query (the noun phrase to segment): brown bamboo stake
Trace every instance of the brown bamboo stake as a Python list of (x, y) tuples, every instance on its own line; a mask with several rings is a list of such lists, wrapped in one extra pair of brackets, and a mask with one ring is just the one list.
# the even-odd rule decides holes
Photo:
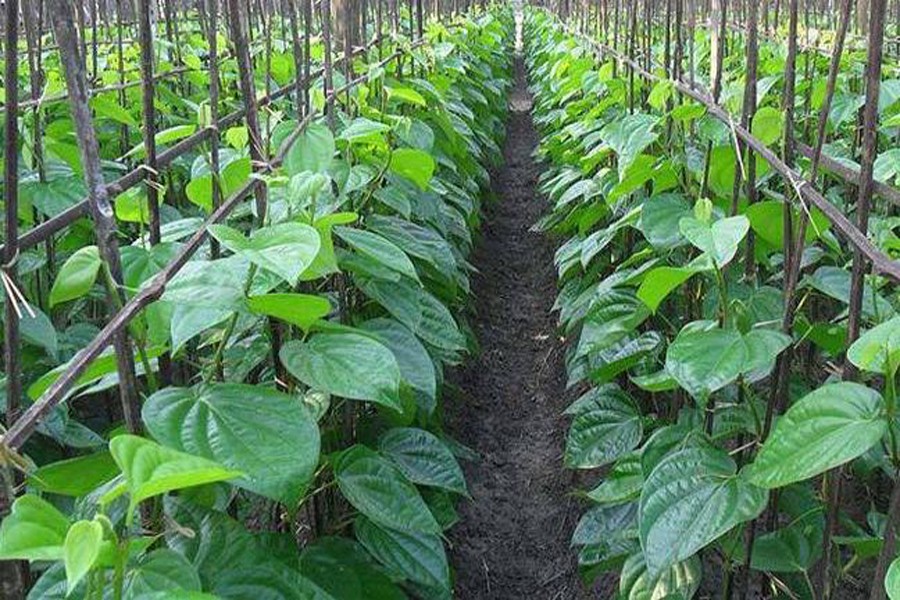
[[(93, 221), (94, 231), (101, 257), (116, 283), (121, 286), (121, 266), (116, 235), (116, 221), (103, 179), (98, 145), (92, 121), (87, 92), (87, 78), (82, 54), (79, 47), (71, 6), (67, 0), (51, 0), (50, 7), (55, 35), (58, 42), (67, 86), (71, 100), (70, 106), (76, 132), (89, 198), (89, 208)], [(137, 433), (141, 430), (140, 407), (137, 391), (132, 348), (125, 331), (118, 331), (112, 340), (115, 348), (121, 401), (128, 430)], [(113, 297), (120, 290), (110, 290), (109, 313), (114, 314), (115, 308), (123, 299)]]
[[(6, 426), (11, 428), (18, 419), (20, 411), (20, 400), (22, 393), (19, 320), (25, 307), (19, 307), (19, 300), (9, 291), (18, 284), (18, 273), (17, 264), (19, 249), (16, 241), (18, 234), (18, 58), (17, 54), (18, 36), (18, 2), (7, 2), (5, 14), (6, 22), (4, 57), (5, 63), (5, 91), (8, 108), (5, 121), (5, 171), (4, 176), (5, 236), (10, 242), (4, 247), (2, 273), (4, 288), (7, 292), (4, 307), (4, 339), (3, 356), (6, 375)], [(21, 561), (0, 561), (0, 596), (16, 600), (24, 598), (28, 582), (28, 565)], [(0, 517), (6, 516), (15, 496), (15, 477), (7, 464), (0, 464), (0, 477), (7, 483), (0, 488)]]

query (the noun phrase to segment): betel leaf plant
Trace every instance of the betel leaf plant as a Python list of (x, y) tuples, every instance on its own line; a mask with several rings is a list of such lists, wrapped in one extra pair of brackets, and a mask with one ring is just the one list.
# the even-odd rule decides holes
[[(565, 412), (571, 417), (564, 458), (565, 466), (592, 474), (596, 484), (579, 492), (588, 506), (572, 537), (585, 582), (617, 576), (619, 598), (688, 598), (742, 591), (787, 598), (821, 597), (815, 583), (826, 543), (834, 547), (836, 584), (858, 595), (852, 575), (874, 563), (891, 536), (888, 497), (874, 497), (864, 520), (847, 504), (832, 518), (822, 476), (837, 468), (857, 486), (877, 486), (897, 480), (895, 292), (881, 277), (866, 279), (861, 315), (864, 332), (852, 346), (846, 343), (852, 250), (832, 233), (829, 220), (809, 209), (799, 291), (790, 330), (784, 330), (783, 249), (786, 213), (796, 227), (802, 209), (784, 203), (792, 192), (763, 159), (737, 152), (730, 128), (697, 103), (674, 93), (671, 81), (647, 81), (566, 29), (549, 11), (526, 9), (524, 41), (545, 170), (540, 185), (549, 206), (536, 228), (557, 238), (559, 327), (568, 340), (566, 365), (574, 401)], [(778, 107), (776, 79), (761, 79), (778, 70), (770, 60), (762, 61), (758, 111), (751, 133), (774, 149), (781, 143), (784, 125)], [(789, 349), (804, 360), (789, 371), (786, 403), (774, 404), (777, 360)], [(708, 38), (698, 35), (694, 49), (698, 75), (709, 72)], [(843, 357), (861, 372), (858, 382), (838, 380), (834, 367)], [(749, 161), (755, 161), (757, 202), (749, 204), (744, 179)], [(878, 585), (898, 595), (896, 562)], [(742, 84), (735, 61), (724, 75), (726, 91)], [(724, 106), (737, 114), (740, 94), (724, 93)], [(826, 539), (827, 519), (839, 521), (838, 532)], [(835, 198), (845, 191), (839, 182), (826, 192)], [(835, 127), (835, 143), (842, 141), (841, 127)]]
[[(385, 42), (402, 49), (400, 61), (379, 62), (377, 48), (359, 57), (354, 68), (368, 76), (337, 98), (332, 120), (314, 117), (288, 150), (282, 167), (265, 175), (251, 174), (248, 130), (239, 126), (223, 132), (219, 177), (211, 176), (209, 147), (202, 147), (167, 178), (160, 244), (149, 244), (141, 197), (116, 200), (122, 238), (123, 289), (119, 290), (96, 246), (75, 240), (53, 279), (45, 327), (90, 340), (102, 322), (95, 309), (106, 293), (132, 297), (163, 269), (213, 208), (213, 185), (226, 196), (254, 177), (263, 177), (268, 200), (264, 214), (248, 199), (224, 221), (209, 228), (210, 240), (129, 328), (142, 397), (142, 436), (125, 433), (117, 410), (92, 410), (119, 383), (114, 353), (104, 353), (82, 374), (67, 399), (21, 451), (25, 488), (0, 526), (0, 560), (29, 560), (35, 579), (29, 598), (356, 598), (451, 597), (452, 584), (443, 533), (456, 522), (454, 503), (469, 496), (459, 461), (473, 454), (447, 436), (441, 424), (444, 371), (475, 346), (465, 322), (471, 267), (467, 262), (489, 181), (487, 168), (499, 160), (509, 78), (510, 11), (477, 10), (452, 26), (430, 23), (424, 44), (413, 46), (400, 35)], [(37, 400), (65, 370), (76, 343), (61, 334), (57, 359), (28, 366), (27, 402)], [(273, 152), (298, 124), (288, 100), (267, 115)], [(188, 124), (174, 124), (156, 137), (161, 146), (190, 135)], [(101, 103), (98, 118), (127, 119), (126, 113)], [(118, 155), (140, 156), (142, 145)], [(313, 96), (313, 105), (325, 109), (325, 98)]]

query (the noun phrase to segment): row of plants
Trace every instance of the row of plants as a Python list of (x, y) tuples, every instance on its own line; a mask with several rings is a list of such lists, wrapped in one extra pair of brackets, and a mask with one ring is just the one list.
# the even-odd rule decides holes
[[(827, 119), (824, 154), (859, 172), (861, 112), (865, 99), (866, 45), (854, 43), (850, 40), (842, 53), (835, 89)], [(829, 29), (806, 29), (801, 22), (798, 32), (797, 80), (795, 90), (795, 131), (799, 139), (814, 147), (818, 115), (825, 100), (830, 57), (837, 33)], [(763, 139), (767, 139), (765, 130), (775, 131), (773, 125), (783, 120), (782, 95), (788, 48), (786, 40), (787, 24), (779, 26), (780, 37), (765, 36), (761, 31), (758, 39), (756, 117)], [(884, 144), (876, 162), (875, 180), (896, 185), (900, 167), (900, 151), (895, 147), (900, 125), (900, 65), (895, 56), (885, 54), (879, 98), (880, 132), (889, 143)], [(725, 48), (721, 76), (719, 102), (739, 123), (744, 101), (744, 89), (747, 76), (748, 34), (744, 28), (729, 28), (722, 44)], [(692, 39), (687, 31), (678, 54), (682, 57), (678, 69), (683, 81), (692, 81), (709, 91), (715, 86), (709, 79), (713, 59), (711, 30), (708, 24), (698, 22)], [(648, 47), (649, 63), (655, 73), (664, 74), (663, 64), (676, 53), (671, 32), (667, 51), (665, 28), (662, 23), (655, 23), (648, 29), (651, 37)], [(627, 48), (624, 35), (608, 30), (605, 38), (600, 34), (597, 39), (610, 47)], [(852, 211), (852, 202), (847, 202), (844, 195), (833, 192), (828, 199), (848, 212)], [(644, 95), (651, 89), (644, 87)]]
[[(467, 261), (488, 181), (486, 167), (499, 160), (509, 65), (507, 11), (476, 13), (450, 27), (432, 24), (425, 45), (407, 51), (407, 77), (400, 79), (394, 65), (363, 70), (369, 79), (341, 99), (332, 129), (324, 119), (311, 122), (289, 150), (282, 168), (265, 177), (269, 201), (265, 215), (255, 214), (249, 202), (210, 230), (212, 239), (130, 328), (144, 398), (141, 415), (146, 436), (126, 434), (115, 406), (101, 402), (118, 383), (113, 353), (99, 357), (18, 458), (28, 487), (0, 526), (0, 559), (27, 559), (41, 573), (29, 598), (386, 598), (451, 596), (451, 578), (442, 535), (456, 520), (454, 503), (468, 494), (458, 460), (473, 454), (444, 434), (441, 423), (443, 370), (475, 345), (464, 320), (471, 268)], [(59, 251), (68, 254), (49, 291), (50, 318), (44, 326), (71, 322), (60, 345), (37, 344), (32, 350), (36, 361), (64, 360), (78, 344), (96, 334), (104, 288), (113, 285), (96, 247), (81, 239)], [(126, 291), (132, 295), (164, 267), (211, 209), (208, 148), (192, 159), (191, 180), (176, 185), (178, 201), (162, 206), (162, 242), (151, 247), (143, 234), (121, 249)], [(247, 132), (226, 131), (219, 184), (226, 195), (251, 177)], [(67, 366), (63, 363), (30, 381), (26, 403), (38, 398)], [(176, 385), (160, 386), (160, 358), (169, 355)], [(295, 120), (271, 128), (275, 147), (297, 124)]]
[[(851, 250), (830, 231), (829, 222), (813, 210), (804, 250), (795, 325), (784, 333), (783, 246), (785, 202), (793, 193), (764, 160), (736, 154), (731, 130), (700, 106), (675, 94), (671, 82), (650, 83), (597, 56), (582, 40), (569, 36), (549, 13), (532, 9), (524, 20), (528, 68), (536, 98), (536, 123), (543, 135), (539, 153), (548, 166), (540, 185), (550, 204), (538, 227), (562, 240), (555, 257), (560, 289), (556, 305), (566, 339), (569, 386), (580, 395), (565, 412), (572, 418), (565, 451), (565, 466), (600, 476), (596, 486), (580, 493), (589, 506), (572, 534), (584, 580), (591, 582), (608, 573), (617, 574), (620, 598), (692, 598), (703, 588), (705, 571), (716, 575), (704, 590), (729, 596), (740, 581), (743, 586), (762, 573), (766, 597), (814, 598), (813, 571), (823, 554), (826, 509), (818, 483), (822, 474), (843, 465), (849, 493), (866, 501), (840, 506), (839, 534), (830, 539), (842, 586), (864, 581), (885, 544), (889, 489), (896, 478), (898, 464), (895, 378), (898, 364), (896, 289), (881, 277), (867, 278), (862, 314), (865, 333), (847, 348)], [(791, 371), (787, 407), (775, 406), (772, 380), (777, 358), (790, 347), (799, 358)], [(780, 143), (784, 118), (762, 107), (753, 122), (753, 134), (772, 147)], [(761, 199), (750, 205), (734, 177), (754, 159)], [(890, 252), (893, 216), (873, 216), (872, 240)], [(891, 598), (900, 597), (900, 570), (895, 562), (882, 582)], [(861, 373), (858, 381), (842, 381), (838, 365), (844, 355)], [(900, 106), (893, 100), (882, 107), (885, 135), (894, 135), (891, 122)], [(832, 200), (852, 197), (844, 184), (831, 184), (826, 193)], [(791, 206), (796, 225), (801, 207)]]
[[(38, 59), (41, 87), (35, 95), (30, 88), (34, 76), (29, 69), (32, 61), (22, 61), (19, 72), (20, 100), (37, 98), (38, 105), (20, 111), (21, 158), (19, 217), (22, 230), (58, 215), (87, 196), (73, 123), (66, 100), (65, 81), (59, 54), (48, 32)], [(141, 164), (146, 155), (142, 139), (141, 53), (134, 27), (126, 28), (120, 52), (117, 29), (99, 27), (98, 38), (114, 40), (98, 43), (96, 63), (91, 40), (87, 58), (95, 91), (90, 100), (106, 180), (115, 180)], [(157, 37), (154, 47), (156, 142), (159, 153), (210, 126), (210, 46), (206, 34), (196, 25), (200, 15), (193, 11), (185, 14), (174, 40)], [(289, 131), (299, 107), (296, 93), (281, 93), (303, 77), (304, 63), (296, 64), (288, 19), (272, 15), (265, 29), (254, 33), (249, 47), (259, 100), (268, 100), (260, 115), (263, 142), (273, 153), (282, 139), (278, 132)], [(46, 327), (51, 305), (50, 291), (57, 253), (63, 256), (89, 242), (93, 234), (88, 220), (79, 220), (46, 247), (24, 251), (19, 267), (26, 283), (36, 316), (23, 322), (23, 333), (33, 345), (53, 348), (68, 341)], [(193, 205), (205, 209), (211, 204), (208, 179), (209, 163), (199, 152), (191, 152), (173, 162), (157, 184), (159, 196), (165, 196), (164, 217), (171, 221)], [(224, 33), (217, 36), (219, 85), (217, 113), (223, 118), (245, 107), (240, 94), (238, 62)], [(239, 119), (221, 131), (224, 149), (226, 192), (240, 184), (250, 170), (247, 162), (230, 165), (248, 144), (248, 131)], [(123, 228), (132, 233), (147, 224), (148, 215), (146, 187), (136, 185), (113, 200), (116, 216)], [(312, 30), (310, 34), (309, 69), (314, 74), (320, 72), (324, 61), (324, 45), (321, 34)], [(376, 51), (360, 54), (354, 62), (355, 73), (365, 72)], [(382, 40), (382, 52), (411, 45), (406, 37)], [(311, 95), (321, 111), (325, 99), (321, 85), (311, 86)], [(346, 84), (343, 61), (335, 67), (335, 86)], [(280, 99), (268, 103), (269, 95), (280, 92)], [(19, 42), (20, 54), (26, 55), (25, 42)], [(184, 195), (184, 186), (199, 179)], [(166, 29), (161, 21), (156, 28)]]

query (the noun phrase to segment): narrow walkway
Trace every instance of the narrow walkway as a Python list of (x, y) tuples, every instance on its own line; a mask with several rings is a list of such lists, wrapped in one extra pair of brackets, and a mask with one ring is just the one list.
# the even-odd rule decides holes
[(473, 260), (479, 272), (474, 281), (477, 317), (474, 324), (482, 350), (455, 378), (464, 396), (449, 407), (451, 433), (482, 456), (479, 462), (468, 465), (466, 476), (474, 500), (460, 505), (461, 521), (451, 532), (451, 560), (456, 576), (456, 593), (459, 600), (576, 600), (586, 597), (578, 580), (575, 553), (568, 544), (578, 517), (578, 507), (567, 495), (571, 490), (571, 476), (563, 469), (562, 459), (566, 423), (559, 415), (566, 405), (563, 354), (551, 308), (556, 294), (552, 243), (543, 236), (528, 231), (546, 208), (536, 189), (540, 169), (531, 156), (539, 140), (531, 118), (532, 102), (526, 86), (523, 60), (516, 58), (516, 84), (511, 97), (512, 111), (505, 148), (505, 165), (493, 179), (498, 201), (488, 206), (483, 241)]

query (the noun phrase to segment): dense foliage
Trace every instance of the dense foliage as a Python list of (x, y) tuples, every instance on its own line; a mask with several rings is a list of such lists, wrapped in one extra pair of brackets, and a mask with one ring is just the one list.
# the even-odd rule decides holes
[[(146, 436), (124, 435), (117, 410), (98, 410), (97, 400), (118, 383), (113, 353), (98, 358), (24, 449), (18, 466), (27, 472), (27, 488), (0, 527), (0, 559), (26, 559), (42, 572), (29, 598), (403, 598), (407, 592), (434, 599), (451, 595), (451, 579), (441, 534), (455, 522), (454, 502), (468, 493), (457, 459), (471, 453), (444, 435), (441, 424), (443, 371), (474, 345), (463, 318), (469, 291), (469, 254), (491, 163), (498, 161), (509, 69), (508, 14), (482, 13), (449, 28), (434, 24), (421, 48), (406, 44), (401, 64), (369, 69), (363, 59), (355, 65), (369, 80), (341, 96), (333, 130), (323, 118), (312, 121), (289, 150), (282, 168), (267, 176), (268, 210), (263, 217), (248, 202), (211, 230), (212, 239), (131, 327), (142, 384), (149, 393), (141, 410)], [(37, 399), (55, 380), (77, 348), (98, 333), (104, 288), (113, 284), (86, 223), (80, 222), (54, 248), (58, 262), (45, 311), (23, 322), (28, 402)], [(132, 235), (120, 254), (129, 296), (161, 270), (213, 208), (208, 148), (203, 147), (168, 173), (161, 242), (151, 247), (144, 232), (148, 212), (143, 187), (115, 199), (121, 231)], [(46, 180), (33, 181), (35, 207), (49, 217), (82, 192), (77, 155), (54, 143), (53, 134), (70, 141), (72, 124), (61, 110), (48, 114)], [(119, 170), (121, 126), (136, 128), (136, 99), (96, 96), (93, 105), (109, 172)], [(208, 118), (208, 102), (163, 94), (160, 103), (168, 126), (156, 138), (164, 146), (190, 134)], [(248, 132), (238, 125), (223, 132), (221, 187), (225, 196), (251, 178)], [(274, 149), (298, 123), (276, 107), (266, 113)], [(22, 258), (26, 280), (53, 260), (41, 248)], [(181, 384), (159, 388), (157, 371), (166, 352)], [(286, 50), (271, 52), (281, 84), (293, 81)], [(203, 38), (195, 35), (186, 49), (203, 55)], [(203, 72), (188, 79), (203, 97)], [(223, 68), (226, 83), (236, 78), (236, 66)], [(272, 356), (276, 335), (281, 352)], [(142, 153), (142, 144), (123, 155)]]
[[(754, 158), (760, 199), (751, 204), (735, 179), (752, 159), (738, 156), (730, 127), (675, 91), (670, 81), (650, 82), (611, 60), (599, 58), (588, 43), (568, 33), (546, 12), (532, 11), (527, 14), (525, 37), (530, 74), (536, 94), (536, 119), (543, 136), (540, 152), (548, 167), (541, 182), (551, 207), (539, 226), (562, 240), (556, 258), (560, 287), (556, 308), (569, 343), (567, 358), (569, 385), (583, 393), (566, 411), (572, 418), (565, 454), (566, 466), (575, 469), (605, 469), (598, 486), (583, 493), (590, 506), (572, 535), (584, 578), (590, 582), (604, 572), (618, 572), (620, 598), (692, 598), (701, 587), (704, 569), (725, 572), (725, 590), (731, 591), (731, 572), (744, 566), (769, 575), (774, 596), (813, 597), (811, 573), (822, 554), (826, 501), (815, 484), (823, 473), (846, 464), (859, 490), (895, 479), (898, 465), (895, 377), (898, 365), (896, 290), (883, 278), (868, 277), (863, 305), (864, 334), (847, 349), (847, 306), (850, 293), (850, 248), (831, 232), (828, 220), (813, 209), (804, 247), (799, 302), (790, 336), (782, 330), (784, 310), (782, 255), (786, 199), (794, 194), (762, 158)], [(834, 538), (843, 573), (869, 568), (883, 543), (887, 494), (873, 495), (871, 506), (846, 506), (840, 516), (844, 535)], [(781, 143), (784, 120), (776, 98), (781, 61), (771, 46), (765, 50), (752, 133), (773, 149)], [(856, 145), (844, 105), (862, 106), (857, 92), (841, 87), (828, 123), (832, 142), (825, 150), (849, 165)], [(775, 360), (790, 347), (804, 358), (790, 373), (789, 402), (784, 408), (772, 405)], [(895, 81), (887, 81), (880, 111), (886, 140), (894, 134), (899, 106)], [(740, 110), (742, 66), (736, 58), (727, 65), (724, 102), (735, 114)], [(872, 216), (872, 240), (893, 255), (895, 216)], [(857, 381), (842, 381), (830, 366), (846, 352), (849, 362), (863, 373)], [(889, 182), (896, 149), (878, 156), (875, 176)], [(707, 37), (697, 34), (697, 73), (709, 73)], [(846, 208), (847, 185), (830, 185), (827, 196)], [(891, 597), (900, 596), (895, 565), (886, 582)], [(792, 206), (795, 226), (802, 207)]]

